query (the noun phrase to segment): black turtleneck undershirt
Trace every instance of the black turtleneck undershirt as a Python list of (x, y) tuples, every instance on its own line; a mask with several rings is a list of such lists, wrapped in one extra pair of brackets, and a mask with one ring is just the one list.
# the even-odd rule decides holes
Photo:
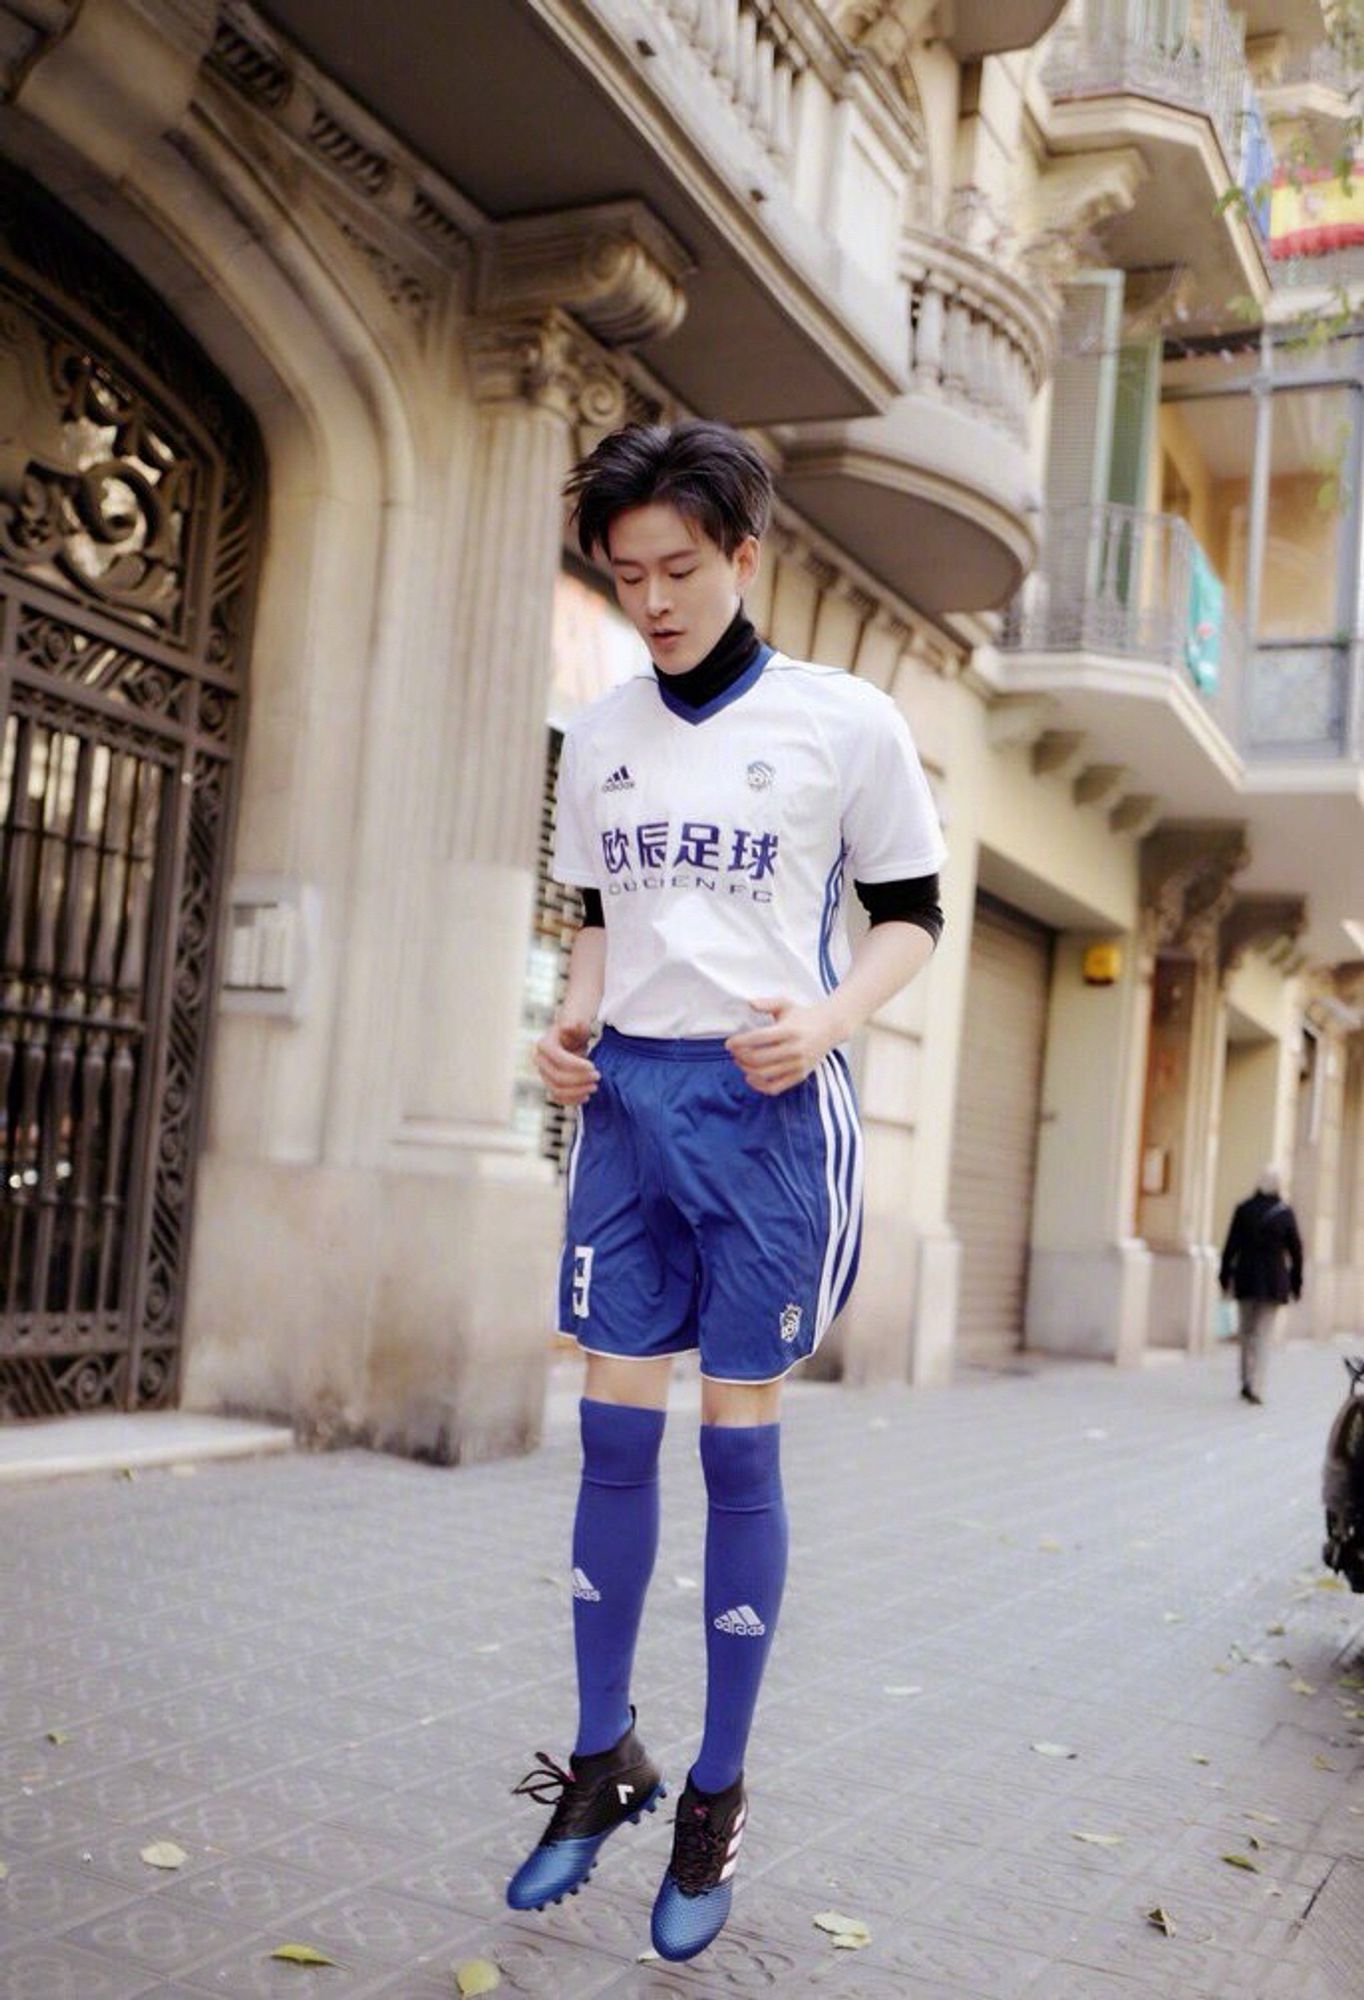
[[(741, 605), (718, 641), (701, 661), (683, 673), (663, 675), (656, 665), (653, 670), (661, 685), (665, 682), (670, 696), (693, 708), (701, 708), (722, 695), (750, 667), (762, 642)], [(909, 922), (927, 930), (936, 946), (945, 922), (939, 901), (938, 875), (873, 884), (854, 881), (854, 887), (872, 926), (891, 921)], [(604, 911), (599, 890), (583, 888), (584, 928), (604, 926)]]

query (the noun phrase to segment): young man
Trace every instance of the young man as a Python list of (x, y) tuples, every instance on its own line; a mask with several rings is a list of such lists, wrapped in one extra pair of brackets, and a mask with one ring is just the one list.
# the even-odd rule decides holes
[[(581, 1110), (571, 1163), (559, 1319), (586, 1351), (582, 1474), (571, 1554), (580, 1723), (568, 1770), (547, 1759), (517, 1789), (555, 1808), (545, 1834), (507, 1887), (513, 1908), (540, 1907), (582, 1886), (606, 1837), (664, 1796), (663, 1777), (635, 1732), (630, 1666), (658, 1537), (658, 1463), (673, 1355), (699, 1347), (702, 1384), (700, 1450), (708, 1497), (704, 1600), (708, 1671), (703, 1739), (678, 1803), (673, 1851), (653, 1908), (653, 1946), (668, 1960), (694, 1957), (724, 1926), (745, 1819), (744, 1752), (782, 1595), (788, 1545), (778, 1453), (780, 1381), (815, 1348), (852, 1289), (860, 1239), (861, 1145), (849, 1073), (840, 1045), (928, 961), (941, 928), (936, 879), (944, 850), (930, 794), (906, 725), (888, 697), (844, 672), (789, 660), (762, 643), (741, 610), (771, 509), (771, 477), (756, 450), (725, 425), (628, 428), (607, 437), (570, 475), (581, 548), (609, 563), (619, 604), (646, 643), (653, 666), (575, 716), (562, 747), (554, 873), (585, 896), (563, 1003), (535, 1058), (549, 1096)], [(841, 920), (842, 884), (850, 872), (872, 924), (850, 957)]]

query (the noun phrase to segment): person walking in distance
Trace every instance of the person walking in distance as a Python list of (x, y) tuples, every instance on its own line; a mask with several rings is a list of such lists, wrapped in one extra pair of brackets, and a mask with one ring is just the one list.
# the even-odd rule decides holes
[[(629, 427), (608, 436), (569, 475), (580, 547), (609, 567), (619, 605), (644, 640), (652, 665), (572, 718), (561, 749), (554, 875), (583, 891), (585, 920), (573, 943), (564, 999), (535, 1056), (548, 1096), (580, 1110), (569, 1166), (559, 1321), (586, 1353), (581, 1475), (570, 1555), (579, 1707), (576, 1744), (566, 1767), (544, 1754), (516, 1790), (555, 1807), (547, 1828), (506, 1889), (513, 1908), (538, 1908), (582, 1887), (608, 1837), (664, 1797), (663, 1774), (642, 1743), (630, 1697), (634, 1649), (659, 1534), (658, 1464), (673, 1356), (699, 1349), (702, 1393), (700, 1455), (708, 1502), (704, 1574), (706, 1677), (702, 1738), (677, 1805), (672, 1852), (652, 1910), (652, 1942), (664, 1959), (688, 1960), (710, 1944), (726, 1922), (747, 1811), (744, 1754), (785, 1584), (787, 1532), (779, 1454), (781, 1379), (816, 1348), (853, 1287), (860, 1243), (862, 1152), (851, 1079), (841, 1044), (929, 961), (942, 926), (936, 877), (945, 852), (931, 795), (906, 723), (886, 694), (845, 672), (787, 658), (763, 642), (742, 610), (771, 508), (771, 475), (753, 445), (721, 423)], [(845, 876), (869, 912), (870, 926), (850, 953), (841, 912)]]
[(1263, 1399), (1267, 1346), (1280, 1307), (1288, 1300), (1302, 1297), (1303, 1255), (1298, 1225), (1292, 1209), (1282, 1197), (1280, 1173), (1272, 1164), (1261, 1170), (1255, 1192), (1235, 1208), (1222, 1254), (1219, 1281), (1223, 1294), (1237, 1300), (1242, 1399), (1259, 1406)]

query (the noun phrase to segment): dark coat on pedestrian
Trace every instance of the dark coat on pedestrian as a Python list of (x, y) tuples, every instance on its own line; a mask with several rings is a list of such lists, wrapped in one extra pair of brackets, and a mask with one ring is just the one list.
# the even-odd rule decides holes
[(1236, 1298), (1279, 1303), (1302, 1296), (1303, 1254), (1298, 1226), (1292, 1208), (1276, 1194), (1258, 1191), (1236, 1206), (1222, 1254), (1219, 1281), (1224, 1292), (1233, 1292)]

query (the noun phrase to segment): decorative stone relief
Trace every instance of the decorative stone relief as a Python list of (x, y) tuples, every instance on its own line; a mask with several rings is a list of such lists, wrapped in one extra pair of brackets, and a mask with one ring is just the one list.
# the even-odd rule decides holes
[(1053, 162), (1038, 181), (1027, 239), (1021, 252), (1023, 260), (1055, 287), (1064, 284), (1074, 270), (1096, 254), (1093, 239), (1104, 221), (1131, 209), (1148, 171), (1138, 148), (1126, 147), (1064, 157)]
[(1306, 905), (1303, 897), (1265, 894), (1239, 894), (1234, 897), (1220, 924), (1218, 943), (1218, 967), (1224, 976), (1238, 968), (1248, 948), (1297, 939), (1306, 925)]
[(434, 304), (432, 289), (391, 253), (375, 242), (347, 218), (338, 215), (334, 219), (340, 232), (357, 251), (376, 277), (390, 306), (402, 317), (410, 322), (419, 335), (425, 332)]
[(540, 314), (471, 321), (465, 337), (475, 399), (482, 403), (522, 401), (555, 414), (572, 426), (605, 431), (623, 422), (628, 408), (625, 385), (606, 353), (594, 344), (566, 313), (554, 309)]
[(1226, 824), (1206, 826), (1162, 825), (1145, 839), (1141, 853), (1142, 938), (1150, 951), (1180, 950), (1201, 958), (1211, 957), (1217, 945), (1219, 928), (1236, 897), (1231, 878), (1250, 860), (1243, 827)]
[(476, 311), (491, 315), (563, 306), (601, 340), (614, 347), (667, 335), (682, 321), (686, 302), (682, 281), (695, 267), (690, 255), (643, 203), (632, 200), (513, 220), (497, 225), (477, 247), (474, 293)]

